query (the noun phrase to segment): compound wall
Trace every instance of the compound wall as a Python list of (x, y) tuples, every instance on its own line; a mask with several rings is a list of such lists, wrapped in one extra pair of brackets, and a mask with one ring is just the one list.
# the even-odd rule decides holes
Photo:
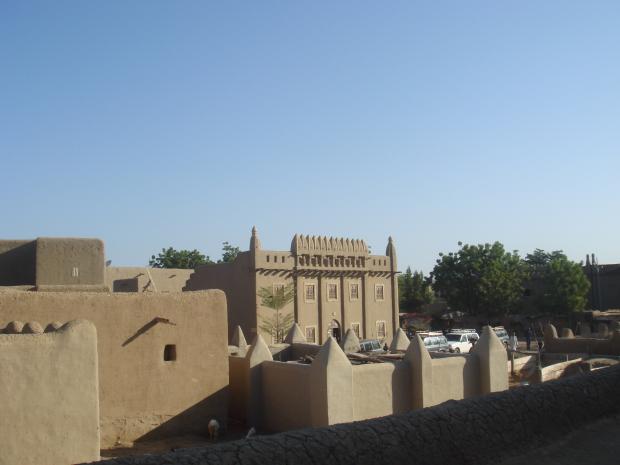
[(27, 321), (39, 321), (44, 326), (53, 321), (64, 322), (75, 319), (86, 319), (94, 322), (98, 336), (101, 437), (102, 447), (160, 436), (195, 432), (204, 433), (209, 419), (214, 417), (225, 424), (227, 416), (228, 360), (226, 311), (226, 300), (223, 291), (208, 291), (167, 294), (86, 293), (82, 292), (0, 292), (0, 328), (14, 320)]
[[(0, 398), (2, 402), (2, 410), (0, 414), (0, 463), (4, 465), (69, 465), (79, 461), (99, 460), (99, 418), (97, 352), (97, 336), (94, 324), (84, 320), (70, 321), (61, 328), (47, 333), (31, 334), (0, 334)], [(31, 324), (25, 330), (30, 331), (40, 325)]]

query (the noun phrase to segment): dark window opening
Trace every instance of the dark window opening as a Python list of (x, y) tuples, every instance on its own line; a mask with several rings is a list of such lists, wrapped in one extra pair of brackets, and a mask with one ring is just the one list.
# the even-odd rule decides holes
[(164, 351), (164, 361), (176, 361), (177, 357), (176, 349), (176, 345), (170, 344), (165, 346)]

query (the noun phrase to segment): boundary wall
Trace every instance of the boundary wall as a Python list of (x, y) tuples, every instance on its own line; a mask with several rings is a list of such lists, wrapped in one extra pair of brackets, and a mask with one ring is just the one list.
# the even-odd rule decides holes
[(602, 337), (576, 337), (570, 332), (564, 332), (565, 337), (559, 337), (555, 326), (549, 324), (544, 327), (544, 348), (546, 353), (579, 353), (609, 355), (620, 355), (620, 330), (616, 329), (608, 333), (606, 325), (602, 326), (598, 334)]
[(76, 320), (67, 323), (59, 329), (52, 327), (45, 334), (39, 323), (33, 322), (22, 328), (13, 324), (9, 329), (12, 334), (0, 333), (0, 397), (3, 401), (0, 416), (0, 465), (66, 465), (87, 460), (99, 460), (99, 420), (97, 335), (95, 327), (90, 321)]
[(358, 465), (415, 463), (419, 465), (478, 465), (496, 463), (562, 439), (568, 434), (592, 422), (620, 413), (620, 365), (587, 374), (459, 401), (450, 401), (438, 406), (397, 415), (352, 423), (314, 429), (306, 429), (267, 436), (257, 436), (242, 440), (207, 447), (187, 449), (160, 455), (121, 458), (102, 462), (97, 465), (162, 465), (166, 464), (189, 465), (247, 465), (261, 463), (276, 465), (292, 464), (303, 465)]
[(311, 364), (274, 361), (270, 349), (259, 334), (243, 358), (230, 356), (231, 417), (266, 431), (282, 431), (309, 426), (325, 426), (383, 416), (435, 405), (450, 399), (461, 399), (508, 389), (507, 357), (505, 347), (490, 328), (486, 327), (471, 354), (437, 356), (432, 358), (419, 336), (412, 340), (402, 360), (353, 365), (333, 338), (329, 338), (319, 350)]
[(113, 293), (0, 291), (0, 328), (19, 322), (38, 321), (44, 327), (52, 322), (64, 322), (75, 319), (87, 319), (95, 325), (98, 337), (99, 391), (101, 438), (102, 449), (139, 440), (192, 433), (205, 434), (210, 418), (216, 418), (224, 427), (228, 416), (227, 402), (229, 378), (228, 363), (226, 300), (223, 291), (211, 290), (171, 294), (155, 293)]

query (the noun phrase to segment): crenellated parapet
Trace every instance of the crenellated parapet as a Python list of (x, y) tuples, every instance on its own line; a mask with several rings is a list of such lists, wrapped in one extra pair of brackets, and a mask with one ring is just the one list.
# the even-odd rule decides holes
[(293, 237), (291, 245), (291, 252), (294, 254), (308, 254), (319, 253), (337, 255), (342, 255), (344, 254), (358, 256), (367, 256), (369, 252), (368, 247), (364, 241), (359, 239), (339, 238), (320, 236), (301, 235), (297, 234)]

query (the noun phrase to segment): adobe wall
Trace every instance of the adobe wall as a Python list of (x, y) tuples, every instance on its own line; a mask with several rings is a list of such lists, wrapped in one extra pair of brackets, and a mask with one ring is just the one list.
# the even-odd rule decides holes
[(214, 265), (203, 265), (194, 270), (183, 289), (185, 291), (193, 291), (205, 289), (219, 289), (225, 292), (228, 304), (228, 339), (232, 338), (232, 332), (237, 325), (241, 326), (245, 334), (251, 338), (256, 332), (256, 309), (255, 278), (254, 273), (250, 271), (250, 252), (241, 252), (233, 262)]
[(0, 240), (0, 286), (14, 286), (27, 285), (34, 286), (36, 279), (36, 242), (32, 240)]
[(279, 362), (265, 361), (261, 366), (264, 387), (263, 392), (263, 409), (265, 421), (264, 428), (270, 431), (279, 431), (303, 428), (311, 423), (311, 417), (307, 407), (311, 401), (309, 382), (310, 374), (310, 365), (292, 364), (284, 364)]
[(67, 465), (79, 462), (99, 459), (99, 422), (97, 333), (94, 325), (90, 321), (79, 320), (69, 322), (60, 329), (38, 334), (3, 334), (0, 330), (0, 398), (2, 402), (2, 410), (0, 414), (0, 462), (4, 465)]
[[(257, 338), (243, 357), (231, 356), (231, 365), (235, 365), (235, 375), (230, 377), (231, 390), (241, 397), (244, 409), (235, 410), (248, 425), (271, 431), (280, 431), (307, 426), (322, 426), (382, 416), (435, 405), (450, 399), (456, 400), (508, 389), (507, 355), (504, 345), (487, 325), (473, 353), (432, 358), (419, 336), (410, 343), (402, 361), (353, 365), (333, 338), (329, 338), (314, 357), (311, 364), (274, 361), (272, 354), (262, 338)], [(298, 343), (293, 343), (287, 350), (293, 350)]]
[(620, 413), (620, 365), (589, 374), (464, 400), (447, 402), (441, 405), (408, 413), (341, 425), (262, 436), (206, 447), (169, 453), (157, 456), (127, 457), (101, 462), (97, 465), (162, 465), (172, 463), (183, 465), (197, 464), (240, 465), (263, 463), (275, 465), (285, 464), (340, 465), (415, 463), (420, 465), (475, 464), (497, 463), (510, 457), (564, 438), (567, 434), (597, 420)]
[(105, 285), (113, 292), (156, 292), (167, 293), (182, 292), (183, 288), (193, 271), (190, 269), (165, 269), (145, 267), (105, 267)]
[(480, 365), (478, 357), (471, 354), (460, 355), (452, 355), (440, 356), (433, 359), (432, 384), (433, 402), (436, 404), (443, 402), (447, 399), (459, 400), (477, 395), (481, 392), (480, 387)]
[(410, 372), (407, 365), (401, 362), (370, 364), (353, 366), (353, 410), (354, 420), (361, 420), (383, 416), (389, 413), (402, 413), (411, 410), (410, 390), (411, 392)]
[(544, 344), (545, 352), (552, 353), (588, 353), (604, 355), (620, 355), (620, 330), (614, 330), (607, 338), (577, 337), (558, 337), (556, 328), (552, 325), (546, 325), (544, 332)]
[[(226, 302), (224, 292), (213, 290), (173, 294), (149, 293), (136, 294), (115, 293), (0, 292), (0, 328), (13, 320), (28, 321), (36, 320), (45, 325), (53, 321), (64, 322), (75, 319), (91, 320), (97, 328), (98, 338), (101, 425), (101, 441), (104, 448), (116, 443), (189, 432), (205, 432), (208, 420), (214, 417), (225, 423), (227, 416), (228, 357), (227, 341)], [(164, 349), (165, 345), (176, 345), (177, 361), (164, 361)]]
[(76, 288), (105, 291), (104, 284), (105, 279), (104, 274), (105, 263), (103, 242), (98, 239), (70, 238), (36, 238), (36, 282), (37, 290), (69, 290)]

